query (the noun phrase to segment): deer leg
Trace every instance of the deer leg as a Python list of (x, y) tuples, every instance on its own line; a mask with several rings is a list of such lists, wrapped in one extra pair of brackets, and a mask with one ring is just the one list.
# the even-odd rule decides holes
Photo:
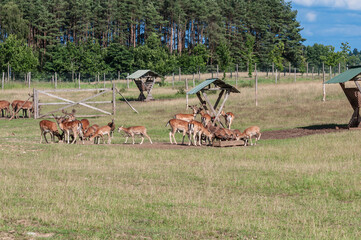
[[(74, 138), (71, 144), (74, 144), (76, 140), (77, 136), (77, 131), (75, 131), (77, 130), (73, 131)], [(70, 134), (69, 133), (69, 135), (70, 135)]]
[(173, 144), (172, 141), (172, 132), (170, 130), (169, 135), (170, 143)]
[(133, 143), (131, 144), (135, 144), (135, 141), (134, 134), (130, 135), (132, 136), (132, 141)]
[(43, 132), (41, 132), (40, 145), (42, 141)]
[(111, 144), (111, 134), (108, 133), (108, 144)]
[(142, 136), (140, 137), (142, 138), (140, 144), (142, 144), (144, 140), (144, 137)]
[(123, 143), (127, 143), (128, 137), (130, 136), (126, 136), (125, 142)]

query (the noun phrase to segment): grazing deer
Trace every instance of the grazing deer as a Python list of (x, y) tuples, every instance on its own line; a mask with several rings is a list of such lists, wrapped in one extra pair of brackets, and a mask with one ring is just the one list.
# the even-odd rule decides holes
[(177, 131), (183, 132), (183, 136), (182, 143), (183, 145), (184, 143), (185, 134), (188, 134), (189, 142), (188, 146), (189, 144), (190, 146), (191, 138), (189, 131), (189, 126), (187, 121), (176, 119), (172, 119), (167, 122), (166, 127), (170, 124), (171, 130), (169, 133), (170, 143), (173, 144), (172, 140), (172, 136), (175, 143), (176, 145), (177, 143), (175, 137), (176, 136), (174, 136)]
[[(199, 147), (200, 145), (201, 147), (202, 139), (202, 133), (208, 140), (210, 145), (211, 143), (213, 138), (213, 134), (206, 128), (204, 127), (202, 123), (201, 123), (197, 121), (193, 120), (189, 122), (188, 126), (190, 135), (193, 135), (193, 141), (194, 141), (193, 145), (197, 146), (196, 135), (198, 134)], [(187, 145), (190, 145), (190, 141), (189, 144)]]
[(221, 115), (225, 118), (226, 126), (229, 128), (227, 129), (231, 129), (231, 125), (235, 117), (233, 113), (231, 112), (229, 112), (225, 113), (222, 109)]
[(10, 102), (9, 102), (5, 100), (0, 100), (0, 109), (2, 113), (2, 117), (6, 117), (5, 116), (6, 113), (8, 117), (10, 114)]
[(149, 140), (152, 145), (152, 141), (151, 138), (147, 135), (147, 131), (145, 127), (143, 126), (135, 126), (127, 128), (126, 128), (122, 126), (118, 128), (118, 132), (122, 131), (121, 130), (125, 132), (127, 136), (126, 137), (125, 143), (127, 143), (128, 138), (131, 136), (133, 141), (133, 145), (135, 143), (134, 136), (137, 135), (141, 135), (142, 140), (141, 140), (140, 144), (142, 144), (145, 136), (149, 139)]
[(95, 139), (94, 142), (96, 144), (100, 144), (100, 137), (101, 137), (103, 141), (103, 145), (105, 142), (104, 135), (108, 135), (108, 144), (111, 144), (111, 129), (114, 128), (114, 120), (111, 121), (113, 122), (108, 123), (108, 125), (101, 127), (100, 127), (95, 131), (94, 135), (92, 135), (89, 139), (91, 142), (94, 138)]
[(95, 124), (93, 125), (87, 129), (87, 130), (84, 134), (84, 138), (85, 140), (88, 139), (93, 136), (99, 127), (99, 125)]
[(257, 141), (260, 139), (261, 135), (260, 128), (257, 126), (251, 126), (243, 131), (243, 133), (238, 136), (238, 139), (244, 139), (245, 141), (244, 147), (245, 145), (246, 147), (248, 143), (248, 139), (250, 139), (251, 145), (251, 146), (253, 145), (252, 140), (252, 136), (254, 136), (256, 137), (255, 144), (256, 146)]
[(193, 114), (178, 114), (174, 115), (174, 119), (182, 120), (185, 121), (190, 122), (190, 121), (195, 119), (197, 114), (201, 111), (201, 108), (199, 108), (195, 105), (192, 106), (188, 105), (189, 108), (190, 106), (191, 110), (192, 108)]
[[(67, 136), (67, 142), (69, 145), (70, 135), (71, 134), (75, 135), (74, 136), (74, 138), (71, 144), (74, 144), (78, 135), (81, 139), (82, 137), (83, 139), (82, 124), (79, 120), (70, 121), (64, 117), (56, 117), (53, 115), (60, 128), (63, 132), (65, 136), (64, 137), (65, 140)], [(82, 139), (82, 143), (84, 144), (84, 140)]]
[(56, 124), (57, 123), (47, 120), (43, 120), (39, 122), (39, 124), (41, 132), (41, 136), (40, 143), (42, 143), (42, 138), (43, 136), (47, 144), (48, 142), (46, 137), (46, 133), (48, 133), (52, 136), (51, 137), (52, 142), (55, 142), (55, 136), (57, 136), (59, 140), (59, 143), (62, 139), (62, 136), (58, 131)]

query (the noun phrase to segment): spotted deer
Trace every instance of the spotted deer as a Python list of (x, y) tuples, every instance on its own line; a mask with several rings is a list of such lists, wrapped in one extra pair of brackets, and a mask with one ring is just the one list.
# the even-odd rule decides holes
[(183, 133), (182, 145), (183, 143), (184, 145), (184, 139), (186, 134), (188, 134), (189, 142), (189, 146), (191, 142), (191, 137), (189, 133), (189, 126), (187, 121), (176, 119), (172, 119), (167, 122), (166, 127), (170, 124), (171, 130), (169, 133), (170, 143), (173, 144), (172, 139), (173, 136), (174, 143), (177, 144), (175, 137), (175, 133), (178, 132), (178, 131)]
[(10, 116), (10, 102), (9, 102), (5, 100), (0, 100), (0, 109), (2, 113), (2, 117), (5, 117), (5, 115)]
[(125, 143), (127, 143), (128, 138), (131, 137), (132, 137), (133, 145), (135, 142), (134, 136), (136, 135), (140, 135), (142, 139), (140, 143), (141, 144), (143, 143), (144, 137), (145, 135), (149, 140), (152, 145), (152, 141), (150, 137), (148, 136), (146, 128), (143, 126), (135, 126), (127, 128), (126, 128), (122, 126), (118, 128), (118, 132), (123, 131), (126, 135)]
[(255, 146), (257, 142), (260, 139), (261, 135), (260, 128), (257, 126), (251, 126), (243, 131), (238, 137), (238, 139), (244, 139), (245, 141), (244, 147), (245, 145), (246, 147), (248, 143), (248, 139), (249, 139), (251, 143), (251, 147), (253, 145), (252, 140), (252, 136), (255, 136)]
[(91, 126), (90, 126), (84, 134), (84, 138), (85, 140), (88, 139), (93, 136), (99, 127), (99, 125), (95, 124)]
[[(202, 143), (202, 135), (204, 135), (208, 141), (210, 145), (213, 139), (213, 135), (207, 128), (203, 126), (203, 124), (197, 121), (193, 120), (188, 123), (189, 132), (193, 137), (193, 145), (197, 146), (196, 135), (198, 135), (198, 142), (200, 147)], [(187, 145), (190, 145), (190, 141), (189, 144)]]
[(100, 127), (95, 131), (94, 135), (92, 135), (89, 139), (91, 142), (94, 138), (95, 139), (94, 142), (95, 144), (99, 144), (100, 142), (100, 138), (102, 138), (104, 144), (105, 142), (104, 135), (108, 135), (108, 144), (111, 144), (111, 132), (114, 127), (114, 120), (111, 121), (113, 122), (108, 123), (108, 125)]
[(182, 120), (185, 121), (190, 122), (190, 121), (195, 119), (197, 115), (201, 110), (201, 108), (199, 108), (195, 105), (190, 106), (189, 104), (188, 107), (190, 107), (192, 109), (193, 113), (191, 114), (178, 114), (174, 115), (174, 119)]
[(212, 117), (202, 109), (201, 109), (199, 113), (201, 116), (201, 121), (204, 127), (206, 127), (207, 126), (209, 122), (211, 122)]
[(233, 113), (231, 112), (229, 112), (225, 113), (222, 109), (221, 115), (225, 118), (226, 126), (229, 128), (227, 129), (231, 129), (231, 125), (235, 117)]
[(51, 137), (52, 142), (55, 142), (55, 136), (58, 137), (60, 143), (61, 139), (62, 141), (62, 136), (58, 131), (56, 123), (48, 120), (43, 120), (39, 122), (39, 126), (41, 131), (41, 134), (40, 143), (42, 143), (42, 138), (43, 136), (47, 144), (48, 142), (48, 141), (46, 137), (46, 133), (48, 133), (52, 136)]
[[(74, 144), (78, 136), (81, 138), (83, 139), (82, 124), (79, 120), (74, 120), (72, 121), (64, 117), (57, 117), (53, 115), (53, 116), (58, 124), (59, 128), (63, 131), (65, 141), (67, 138), (67, 142), (69, 145), (70, 139), (70, 135), (73, 134), (74, 138), (71, 144)], [(84, 140), (82, 139), (82, 143), (84, 144)]]

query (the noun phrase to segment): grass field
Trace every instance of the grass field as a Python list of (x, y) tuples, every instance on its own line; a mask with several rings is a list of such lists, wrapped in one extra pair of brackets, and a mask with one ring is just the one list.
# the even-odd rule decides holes
[[(361, 149), (358, 141), (361, 137), (361, 131), (350, 131), (282, 140), (261, 140), (257, 146), (225, 148), (195, 147), (176, 149), (141, 148), (123, 143), (124, 137), (118, 133), (113, 134), (112, 145), (93, 145), (39, 144), (40, 137), (39, 120), (30, 119), (2, 120), (0, 122), (0, 239), (361, 239)], [(322, 84), (318, 81), (305, 80), (294, 83), (290, 80), (280, 84), (268, 83), (266, 78), (258, 90), (258, 108), (254, 102), (254, 87), (240, 88), (241, 94), (231, 94), (226, 110), (235, 113), (234, 127), (240, 129), (253, 125), (259, 125), (262, 131), (334, 124), (347, 124), (352, 114), (352, 108), (338, 85), (327, 85), (327, 101), (322, 103)], [(117, 104), (116, 126), (145, 125), (154, 142), (169, 142), (169, 136), (165, 123), (176, 113), (186, 113), (185, 97), (180, 95), (166, 100), (157, 100), (149, 103), (131, 102), (140, 114), (134, 113), (124, 102)], [(28, 89), (15, 88), (1, 92), (1, 100), (27, 99)], [(153, 91), (154, 98), (176, 94), (178, 90), (168, 87), (156, 87)], [(91, 124), (105, 125), (112, 117), (90, 118)], [(130, 98), (138, 97), (135, 89), (124, 89), (123, 94)], [(197, 104), (197, 98), (190, 98), (190, 104)], [(216, 95), (211, 95), (212, 102), (216, 100)], [(182, 140), (179, 134), (176, 140)]]

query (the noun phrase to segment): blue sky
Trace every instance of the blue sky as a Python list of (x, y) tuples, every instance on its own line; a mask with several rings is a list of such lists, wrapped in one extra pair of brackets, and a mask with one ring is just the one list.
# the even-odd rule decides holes
[(303, 43), (306, 45), (312, 45), (316, 43), (327, 45), (333, 45), (336, 51), (340, 51), (341, 42), (348, 42), (351, 47), (351, 51), (356, 47), (360, 52), (361, 48), (361, 0), (292, 0), (292, 10), (298, 10), (297, 19), (300, 23), (302, 28), (305, 28), (301, 32), (303, 38), (308, 39)]

